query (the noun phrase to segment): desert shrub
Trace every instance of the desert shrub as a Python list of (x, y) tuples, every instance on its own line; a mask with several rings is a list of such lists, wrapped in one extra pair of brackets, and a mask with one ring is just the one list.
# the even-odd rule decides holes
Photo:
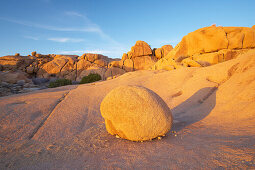
[(58, 80), (51, 82), (50, 83), (48, 87), (51, 88), (53, 88), (67, 85), (71, 85), (72, 83), (72, 81), (67, 79), (58, 79)]
[(83, 77), (81, 81), (80, 80), (80, 84), (84, 84), (93, 82), (101, 80), (101, 76), (99, 74), (95, 73), (91, 73), (87, 76)]

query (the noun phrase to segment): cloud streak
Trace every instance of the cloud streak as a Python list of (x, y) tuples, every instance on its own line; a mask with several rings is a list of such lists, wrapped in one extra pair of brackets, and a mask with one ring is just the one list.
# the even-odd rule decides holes
[(24, 38), (29, 39), (36, 40), (36, 41), (40, 39), (38, 37), (30, 36), (25, 36), (27, 35), (23, 36)]
[(102, 30), (96, 27), (91, 26), (83, 27), (60, 27), (49, 25), (44, 25), (27, 21), (24, 21), (12, 19), (0, 17), (0, 21), (1, 20), (13, 23), (30, 27), (34, 27), (36, 28), (48, 30), (54, 31), (58, 31), (75, 32), (95, 32), (100, 33), (101, 31)]
[(90, 50), (86, 51), (84, 50), (80, 50), (66, 51), (61, 51), (58, 53), (63, 54), (82, 54), (86, 53), (101, 54), (110, 54), (113, 52), (105, 50), (95, 49), (97, 50)]
[(85, 40), (83, 39), (75, 38), (71, 38), (59, 37), (55, 38), (54, 37), (46, 39), (48, 40), (56, 42), (64, 43), (68, 42), (75, 43), (82, 42)]
[[(65, 13), (64, 11), (65, 22), (68, 22), (68, 17), (69, 19), (73, 17), (80, 19), (79, 23), (83, 24), (83, 26), (77, 27), (66, 27), (37, 23), (23, 20), (19, 20), (11, 18), (5, 17), (0, 17), (0, 20), (29, 27), (47, 30), (51, 31), (66, 32), (74, 32), (89, 33), (93, 33), (98, 35), (103, 40), (107, 42), (106, 45), (107, 50), (92, 50), (86, 51), (86, 53), (100, 53), (101, 54), (118, 56), (122, 55), (123, 51), (123, 45), (118, 42), (111, 37), (111, 36), (107, 34), (102, 30), (100, 26), (90, 20), (87, 16), (77, 12), (73, 11), (66, 11)], [(50, 38), (45, 38), (41, 39), (41, 37), (40, 40), (45, 40), (62, 43), (76, 43), (86, 41), (83, 39), (68, 37), (48, 37)], [(66, 54), (72, 54), (76, 53), (80, 54), (85, 53), (83, 50), (75, 50), (73, 51), (62, 51), (59, 53)], [(35, 40), (39, 40), (39, 39), (38, 37), (26, 36), (22, 36), (25, 38)]]

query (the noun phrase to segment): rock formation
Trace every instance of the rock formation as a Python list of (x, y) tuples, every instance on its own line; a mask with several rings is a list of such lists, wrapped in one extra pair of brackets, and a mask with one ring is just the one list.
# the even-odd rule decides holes
[(165, 58), (163, 57), (167, 56), (167, 54), (174, 48), (170, 45), (165, 45), (160, 48), (154, 49), (153, 52), (154, 50), (154, 54), (158, 59)]
[[(142, 41), (137, 41), (136, 43), (127, 54), (127, 58), (125, 58), (125, 53), (123, 58), (122, 59), (123, 63), (125, 63), (125, 65), (124, 69), (126, 69), (126, 71), (131, 70), (141, 70), (148, 69), (158, 60), (153, 56), (152, 55), (152, 50), (151, 48), (146, 42)], [(130, 60), (126, 62), (125, 60), (127, 60), (131, 58), (132, 62)]]
[(112, 90), (103, 100), (100, 107), (101, 113), (105, 120), (106, 129), (110, 134), (119, 136), (122, 138), (134, 141), (140, 141), (149, 140), (161, 136), (165, 135), (170, 129), (172, 125), (172, 114), (166, 103), (155, 93), (147, 88), (134, 86), (121, 86)]
[[(246, 52), (250, 49), (255, 48), (255, 30), (251, 28), (245, 27), (220, 27), (222, 26), (216, 27), (214, 24), (213, 26), (202, 28), (188, 34), (188, 35), (184, 36), (182, 40), (174, 49), (169, 52), (163, 61), (158, 61), (153, 67), (153, 69), (163, 69), (160, 63), (164, 63), (168, 60), (172, 60), (172, 59), (176, 62), (173, 66), (177, 64), (181, 65), (194, 67), (215, 64), (232, 59), (236, 57), (240, 54)], [(189, 59), (182, 62), (185, 58), (189, 58)], [(188, 60), (190, 64), (186, 64)]]
[(158, 69), (171, 70), (183, 67), (203, 67), (223, 62), (235, 58), (240, 54), (244, 53), (251, 49), (255, 48), (255, 32), (254, 25), (252, 28), (244, 27), (216, 27), (214, 24), (213, 26), (202, 28), (190, 33), (183, 37), (182, 41), (174, 48), (170, 45), (165, 45), (160, 48), (156, 48), (152, 49), (146, 42), (138, 40), (129, 52), (123, 54), (122, 59), (112, 59), (100, 54), (94, 54), (86, 53), (81, 56), (73, 55), (58, 55), (52, 54), (44, 55), (40, 54), (35, 51), (31, 53), (31, 56), (22, 56), (18, 53), (12, 56), (5, 56), (0, 58), (0, 71), (23, 72), (27, 78), (36, 78), (55, 79), (62, 78), (69, 79), (73, 81), (80, 81), (85, 76), (91, 73), (96, 73), (100, 74), (103, 80), (114, 78), (127, 72), (141, 70), (160, 70)]

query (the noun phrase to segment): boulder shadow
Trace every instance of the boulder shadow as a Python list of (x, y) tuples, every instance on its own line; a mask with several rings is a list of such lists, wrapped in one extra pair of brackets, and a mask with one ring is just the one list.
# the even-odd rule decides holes
[(171, 110), (173, 115), (173, 125), (172, 130), (176, 131), (180, 131), (181, 130), (187, 126), (197, 122), (203, 119), (209, 115), (215, 106), (216, 104), (216, 92), (218, 88), (216, 87), (206, 87), (199, 90), (195, 93), (189, 98)]

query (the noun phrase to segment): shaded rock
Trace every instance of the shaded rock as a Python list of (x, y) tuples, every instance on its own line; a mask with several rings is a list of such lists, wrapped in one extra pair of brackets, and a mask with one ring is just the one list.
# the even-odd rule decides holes
[(158, 49), (155, 49), (154, 53), (157, 58), (160, 59), (162, 58), (162, 49), (160, 48), (156, 48)]
[(32, 82), (36, 85), (39, 85), (49, 82), (49, 79), (43, 78), (32, 78)]
[(188, 67), (201, 67), (201, 65), (197, 62), (189, 58), (187, 58), (183, 60), (182, 61), (181, 63), (185, 66)]
[(116, 67), (121, 68), (123, 67), (123, 60), (114, 60), (116, 61), (112, 61), (108, 64), (108, 68)]
[(13, 70), (11, 71), (23, 70), (28, 66), (35, 61), (35, 58), (30, 56), (2, 56), (4, 57), (0, 57), (0, 65), (2, 65), (2, 70)]
[(106, 95), (101, 104), (100, 109), (102, 115), (105, 120), (106, 129), (110, 134), (119, 136), (122, 138), (134, 141), (140, 141), (149, 140), (161, 136), (165, 135), (171, 128), (172, 124), (172, 115), (170, 110), (165, 102), (155, 93), (147, 88), (134, 86), (121, 86), (114, 89)]
[(172, 70), (179, 67), (177, 63), (174, 61), (176, 60), (174, 60), (170, 58), (170, 59), (163, 58), (159, 60), (157, 61), (159, 62), (154, 63), (156, 64), (152, 66), (152, 69), (155, 70)]
[(92, 73), (97, 74), (99, 74), (104, 81), (105, 77), (106, 68), (104, 68), (96, 66), (92, 66), (90, 67), (86, 70), (81, 71), (81, 73), (77, 76), (76, 81), (81, 81), (81, 79), (85, 76), (87, 76)]
[(34, 73), (34, 66), (30, 65), (32, 66), (28, 66), (26, 69), (26, 71), (29, 75), (30, 74)]
[(133, 58), (134, 65), (134, 69), (137, 70), (146, 70), (150, 68), (156, 63), (156, 59), (155, 59), (150, 56), (143, 56), (139, 57)]
[(103, 67), (107, 66), (107, 61), (106, 61), (102, 59), (98, 59), (94, 61), (94, 63), (102, 67)]
[(19, 86), (24, 86), (25, 84), (25, 80), (18, 80), (17, 83)]
[(0, 82), (4, 82), (3, 81), (11, 84), (15, 84), (16, 83), (20, 80), (25, 80), (23, 81), (28, 82), (32, 81), (28, 79), (26, 73), (22, 72), (18, 71), (20, 72), (16, 71), (18, 72), (0, 72)]
[(40, 54), (36, 54), (34, 55), (38, 58), (42, 57), (42, 55)]
[(155, 49), (155, 53), (154, 51), (156, 58), (160, 59), (166, 56), (173, 48), (171, 45), (165, 45), (160, 48)]
[(34, 51), (32, 52), (31, 53), (32, 56), (36, 56), (36, 51)]
[(1, 81), (1, 86), (6, 87), (10, 86), (9, 85), (9, 83), (3, 81), (2, 83)]
[(166, 57), (169, 52), (173, 49), (172, 45), (165, 45), (161, 47), (162, 51), (162, 57)]
[(121, 60), (123, 60), (123, 61), (127, 59), (128, 59), (128, 55), (125, 53), (124, 52)]
[(105, 73), (104, 76), (106, 80), (108, 77), (112, 77), (113, 79), (114, 76), (118, 76), (123, 74), (127, 72), (126, 71), (120, 68), (116, 67), (110, 67), (112, 68), (108, 68)]

